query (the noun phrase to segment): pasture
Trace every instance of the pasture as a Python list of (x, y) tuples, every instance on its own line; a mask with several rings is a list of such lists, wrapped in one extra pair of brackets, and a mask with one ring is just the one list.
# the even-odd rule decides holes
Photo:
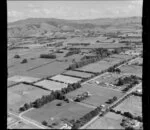
[(8, 78), (8, 81), (15, 82), (26, 82), (31, 83), (39, 80), (39, 78), (30, 77), (24, 76), (15, 75), (15, 76)]
[(92, 44), (88, 46), (83, 46), (79, 45), (81, 46), (76, 46), (74, 47), (74, 46), (70, 48), (79, 48), (85, 49), (98, 48), (115, 48), (126, 47), (126, 45), (122, 43), (123, 44), (117, 43), (105, 43), (103, 42), (99, 44)]
[(40, 86), (49, 90), (55, 90), (53, 91), (57, 90), (61, 90), (63, 88), (67, 87), (67, 84), (57, 82), (49, 80), (44, 80), (40, 81), (34, 84)]
[(142, 98), (141, 97), (132, 95), (132, 96), (129, 97), (113, 109), (116, 110), (118, 110), (122, 112), (129, 112), (133, 114), (138, 116), (142, 116)]
[[(47, 104), (40, 108), (36, 109), (34, 109), (24, 114), (24, 116), (25, 116), (32, 119), (37, 121), (40, 122), (44, 121), (44, 120), (48, 122), (48, 124), (57, 123), (59, 124), (63, 119), (68, 121), (73, 119), (76, 120), (83, 116), (84, 115), (92, 110), (92, 108), (86, 107), (82, 105), (78, 104), (74, 102), (67, 103), (63, 101), (59, 100), (55, 100)], [(56, 104), (61, 103), (61, 105), (59, 106)]]
[(18, 112), (19, 107), (23, 105), (25, 104), (23, 103), (29, 103), (37, 99), (38, 98), (43, 97), (41, 96), (50, 94), (50, 91), (48, 91), (41, 89), (40, 88), (29, 85), (27, 85), (22, 83), (17, 85), (16, 85), (12, 87), (8, 88), (7, 94), (8, 96), (7, 102), (8, 104), (8, 108), (9, 110), (14, 112)]
[(116, 64), (122, 62), (120, 61), (124, 61), (122, 59), (112, 58), (104, 58), (104, 59), (98, 62), (94, 63), (92, 63), (83, 67), (77, 69), (75, 70), (79, 70), (87, 72), (93, 72), (94, 73), (101, 72)]
[(41, 78), (47, 77), (61, 73), (65, 71), (65, 70), (69, 65), (69, 63), (67, 62), (59, 62), (55, 61), (57, 62), (53, 62), (49, 64), (44, 65), (40, 67), (33, 69), (29, 71), (23, 72), (23, 74), (21, 75), (27, 76)]
[(120, 54), (113, 54), (115, 55), (111, 55), (110, 57), (115, 58), (127, 60), (132, 58), (134, 57), (130, 55)]
[(66, 83), (67, 84), (71, 84), (76, 83), (82, 80), (81, 78), (77, 78), (68, 76), (61, 75), (57, 75), (50, 78), (51, 79), (57, 81)]
[(119, 91), (114, 90), (102, 87), (98, 85), (90, 84), (85, 84), (80, 88), (67, 94), (66, 95), (67, 98), (71, 98), (72, 99), (78, 95), (78, 94), (82, 94), (84, 92), (88, 92), (92, 95), (90, 97), (86, 98), (87, 99), (80, 101), (83, 103), (95, 106), (99, 106), (103, 104), (108, 105), (105, 102), (109, 99), (113, 97), (114, 96), (116, 96), (118, 98), (122, 96), (124, 94)]
[(142, 66), (132, 65), (124, 65), (119, 68), (120, 69), (122, 73), (127, 73), (128, 74), (135, 75), (142, 78)]
[(90, 78), (93, 74), (82, 72), (69, 70), (69, 71), (64, 72), (63, 74), (70, 76), (73, 76), (81, 78)]
[[(34, 69), (39, 67), (44, 66), (47, 64), (49, 64), (53, 62), (54, 61), (56, 60), (54, 59), (47, 59), (37, 58), (33, 60), (29, 59), (27, 59), (28, 62), (23, 64), (19, 63), (17, 63), (13, 66), (8, 68), (9, 76), (9, 77), (15, 75), (24, 75), (22, 74), (27, 73)], [(21, 59), (20, 62), (22, 61)]]
[(94, 122), (86, 127), (86, 129), (125, 129), (120, 125), (122, 118), (123, 120), (123, 116), (110, 112), (109, 112), (103, 117), (98, 118), (95, 122)]
[(143, 64), (143, 58), (141, 57), (137, 57), (136, 59), (128, 63), (130, 64), (127, 65), (132, 65), (136, 63), (141, 64)]

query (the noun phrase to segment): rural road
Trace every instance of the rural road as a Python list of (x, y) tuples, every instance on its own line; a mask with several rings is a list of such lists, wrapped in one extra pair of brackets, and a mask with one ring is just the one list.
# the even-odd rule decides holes
[[(30, 124), (37, 126), (37, 127), (42, 129), (46, 129), (46, 127), (42, 125), (37, 122), (33, 121), (33, 120), (22, 117), (22, 115), (18, 115), (13, 113), (9, 111), (8, 114), (9, 114), (21, 119), (22, 120), (29, 123)], [(29, 110), (30, 110), (30, 109), (29, 108)], [(23, 114), (24, 114), (24, 113), (23, 112)]]

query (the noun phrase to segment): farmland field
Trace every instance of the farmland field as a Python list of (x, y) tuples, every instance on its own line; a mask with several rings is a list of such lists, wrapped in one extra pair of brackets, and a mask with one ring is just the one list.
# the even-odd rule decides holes
[(130, 55), (120, 54), (115, 54), (110, 56), (111, 57), (121, 59), (127, 60), (132, 58), (134, 57)]
[(40, 88), (29, 85), (26, 85), (22, 83), (17, 85), (16, 85), (12, 87), (8, 88), (8, 97), (7, 101), (8, 105), (8, 109), (11, 111), (18, 112), (18, 108), (22, 105), (24, 105), (24, 103), (29, 103), (37, 99), (38, 98), (43, 97), (41, 96), (50, 94), (50, 92), (45, 90), (41, 89)]
[(120, 115), (110, 112), (108, 113), (103, 117), (99, 118), (94, 122), (88, 126), (87, 127), (86, 129), (124, 129), (120, 124), (122, 119), (124, 118)]
[(40, 81), (34, 84), (40, 86), (41, 86), (45, 88), (51, 90), (55, 90), (53, 91), (57, 90), (61, 90), (61, 88), (63, 88), (67, 87), (67, 84), (57, 82), (49, 80), (44, 80)]
[(132, 65), (136, 63), (141, 64), (143, 64), (143, 58), (139, 57), (137, 58), (133, 61), (129, 62), (128, 66), (129, 65)]
[(56, 62), (58, 61), (48, 64), (42, 66), (31, 70), (29, 71), (23, 72), (19, 72), (21, 73), (17, 75), (20, 75), (34, 77), (38, 78), (42, 78), (58, 74), (65, 71), (65, 70), (69, 65), (69, 63), (67, 62)]
[(75, 71), (70, 70), (65, 72), (62, 74), (73, 76), (84, 78), (88, 78), (92, 76), (92, 74), (83, 72)]
[(50, 78), (50, 79), (62, 82), (69, 84), (67, 83), (73, 84), (71, 83), (76, 83), (82, 80), (82, 79), (68, 76), (61, 75), (57, 75), (55, 76)]
[(39, 80), (39, 78), (30, 77), (24, 76), (15, 75), (15, 76), (8, 78), (8, 81), (17, 82), (26, 82), (31, 83)]
[(77, 70), (85, 71), (90, 72), (91, 72), (95, 73), (100, 72), (107, 69), (113, 65), (117, 63), (119, 63), (124, 60), (121, 59), (113, 58), (106, 58), (96, 63), (93, 63), (83, 67), (76, 69)]
[(71, 48), (82, 48), (86, 49), (91, 48), (115, 48), (126, 47), (126, 45), (122, 43), (123, 44), (115, 43), (102, 43), (98, 44), (94, 44), (87, 46), (76, 46)]
[(113, 109), (118, 110), (124, 112), (129, 112), (136, 115), (141, 116), (142, 114), (142, 98), (138, 96), (131, 96), (129, 97), (116, 107)]
[(135, 75), (139, 77), (142, 77), (142, 66), (132, 65), (124, 65), (120, 67), (121, 72), (123, 73), (127, 73), (133, 75)]
[(22, 74), (23, 75), (25, 73), (30, 72), (30, 70), (31, 70), (38, 67), (43, 66), (45, 66), (45, 64), (50, 64), (54, 61), (56, 60), (54, 59), (44, 59), (38, 58), (33, 60), (29, 59), (27, 60), (28, 62), (23, 64), (19, 63), (17, 63), (12, 67), (8, 68), (9, 76), (10, 78), (10, 76)]
[(9, 50), (8, 53), (8, 59), (12, 59), (10, 58), (14, 57), (15, 54), (19, 54), (22, 58), (34, 58), (32, 57), (36, 58), (34, 57), (40, 57), (38, 56), (42, 53), (47, 53), (49, 50), (49, 48), (46, 48), (42, 47), (44, 48), (40, 48), (28, 49), (19, 49)]
[(109, 89), (96, 85), (86, 84), (85, 83), (82, 87), (74, 91), (67, 94), (66, 95), (67, 98), (73, 98), (77, 96), (78, 94), (82, 94), (83, 92), (87, 92), (87, 91), (92, 95), (86, 99), (82, 101), (81, 102), (95, 106), (98, 106), (103, 104), (108, 105), (104, 103), (108, 100), (108, 99), (113, 97), (114, 96), (118, 97), (118, 98), (122, 96), (123, 95), (120, 91), (116, 91), (111, 89)]
[[(28, 117), (29, 118), (33, 119), (39, 122), (45, 121), (44, 120), (48, 122), (48, 124), (51, 124), (55, 122), (59, 122), (63, 119), (71, 120), (74, 119), (74, 120), (78, 119), (84, 115), (92, 110), (91, 108), (79, 105), (79, 104), (73, 102), (67, 103), (63, 101), (59, 100), (55, 100), (47, 104), (40, 108), (36, 109), (34, 109), (24, 114), (24, 116)], [(58, 103), (61, 103), (61, 106), (57, 106)]]
[(100, 76), (94, 80), (97, 81), (102, 82), (106, 82), (112, 84), (113, 84), (113, 82), (117, 79), (122, 76), (121, 74), (113, 73), (107, 73), (104, 75)]

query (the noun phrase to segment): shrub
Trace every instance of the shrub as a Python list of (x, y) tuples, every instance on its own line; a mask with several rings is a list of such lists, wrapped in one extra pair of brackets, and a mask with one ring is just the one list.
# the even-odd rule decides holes
[(15, 55), (14, 58), (20, 58), (20, 55)]
[(42, 121), (42, 124), (46, 126), (49, 124), (45, 121)]
[(27, 63), (27, 59), (24, 59), (20, 62), (23, 64), (23, 63)]
[(52, 54), (42, 54), (41, 53), (40, 58), (46, 58), (55, 59), (56, 57), (56, 55)]
[(61, 103), (57, 103), (56, 106), (61, 106), (63, 104)]

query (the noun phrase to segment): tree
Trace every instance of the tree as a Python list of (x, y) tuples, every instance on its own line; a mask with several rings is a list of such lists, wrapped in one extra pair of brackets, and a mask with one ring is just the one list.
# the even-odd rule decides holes
[(125, 130), (134, 130), (134, 128), (130, 126), (126, 127), (125, 126)]
[(43, 122), (42, 120), (42, 124), (46, 126), (49, 124), (44, 120)]
[(27, 63), (27, 59), (24, 59), (20, 62), (23, 64), (23, 63)]
[(113, 100), (116, 101), (117, 99), (116, 95), (115, 97), (114, 95)]
[(42, 54), (41, 53), (40, 58), (46, 58), (55, 59), (56, 57), (56, 55), (52, 54)]
[(19, 56), (18, 54), (13, 57), (15, 58), (20, 58), (20, 54)]
[(133, 115), (129, 112), (124, 112), (124, 116), (128, 117), (129, 118), (133, 118)]

